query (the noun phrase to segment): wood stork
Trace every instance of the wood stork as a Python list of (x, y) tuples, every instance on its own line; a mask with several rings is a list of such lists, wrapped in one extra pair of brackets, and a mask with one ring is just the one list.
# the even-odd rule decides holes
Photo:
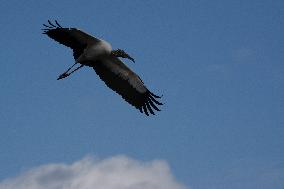
[[(107, 86), (122, 96), (123, 99), (136, 108), (140, 110), (141, 113), (145, 113), (148, 117), (150, 113), (155, 115), (154, 110), (159, 111), (158, 105), (163, 105), (157, 99), (162, 97), (156, 95), (149, 91), (139, 76), (124, 64), (118, 57), (129, 59), (134, 62), (134, 59), (121, 49), (113, 50), (109, 43), (101, 39), (92, 36), (76, 28), (63, 28), (55, 19), (55, 24), (48, 20), (48, 24), (44, 24), (43, 34), (45, 34), (59, 43), (71, 48), (73, 51), (73, 56), (75, 60), (75, 64), (74, 64), (58, 77), (58, 80), (62, 79), (70, 75), (84, 66), (92, 67), (99, 76), (105, 83)], [(70, 71), (76, 64), (81, 64), (77, 68)]]

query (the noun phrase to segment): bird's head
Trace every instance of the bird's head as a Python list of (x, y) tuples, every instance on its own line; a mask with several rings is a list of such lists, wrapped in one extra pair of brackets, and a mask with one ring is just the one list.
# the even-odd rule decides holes
[(129, 59), (133, 62), (135, 63), (134, 57), (133, 59), (130, 55), (128, 55), (124, 50), (120, 49), (116, 49), (118, 50), (113, 50), (112, 49), (111, 54), (117, 57), (120, 57)]

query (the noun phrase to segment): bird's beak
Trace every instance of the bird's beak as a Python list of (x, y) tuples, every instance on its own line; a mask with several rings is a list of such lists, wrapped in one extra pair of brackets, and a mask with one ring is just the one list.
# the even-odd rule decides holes
[(128, 54), (127, 56), (128, 60), (129, 58), (134, 64), (135, 62), (134, 58), (130, 57)]
[(122, 57), (129, 59), (134, 63), (135, 63), (134, 57), (133, 59), (129, 54), (128, 54), (124, 51), (122, 50), (121, 49)]
[(133, 58), (130, 56), (124, 51), (120, 49), (116, 49), (118, 50), (114, 50), (110, 53), (113, 55), (117, 57), (120, 57), (130, 59), (134, 64), (135, 62), (134, 58)]

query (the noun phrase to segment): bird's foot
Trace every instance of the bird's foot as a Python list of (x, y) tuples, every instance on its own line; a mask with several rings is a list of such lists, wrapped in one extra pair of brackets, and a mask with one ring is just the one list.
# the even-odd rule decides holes
[(63, 79), (69, 76), (70, 74), (66, 72), (64, 72), (64, 73), (60, 75), (57, 79), (58, 80)]

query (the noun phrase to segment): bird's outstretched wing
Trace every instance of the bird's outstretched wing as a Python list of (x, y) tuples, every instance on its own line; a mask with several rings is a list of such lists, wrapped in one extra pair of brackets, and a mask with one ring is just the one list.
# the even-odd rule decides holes
[(93, 43), (99, 42), (100, 40), (78, 29), (74, 28), (63, 28), (55, 19), (55, 23), (53, 23), (49, 20), (48, 19), (48, 24), (44, 24), (42, 25), (46, 28), (43, 28), (43, 34), (49, 35), (48, 36), (61, 44), (62, 44), (73, 49), (73, 55), (75, 60), (81, 55), (88, 44)]
[(158, 105), (162, 105), (163, 104), (156, 99), (161, 97), (154, 94), (148, 90), (142, 81), (137, 74), (136, 74), (121, 61), (117, 57), (113, 56), (108, 56), (101, 59), (94, 64), (94, 69), (99, 76), (105, 83), (108, 87), (117, 92), (122, 98), (135, 107), (142, 113), (144, 112), (147, 116), (151, 113), (151, 114), (155, 115), (154, 110), (159, 111)]

